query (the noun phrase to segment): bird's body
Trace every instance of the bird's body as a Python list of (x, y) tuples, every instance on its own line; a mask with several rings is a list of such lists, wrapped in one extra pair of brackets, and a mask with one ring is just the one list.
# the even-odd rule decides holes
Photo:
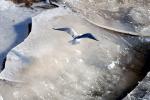
[(82, 38), (86, 38), (95, 40), (96, 41), (100, 41), (94, 37), (96, 36), (94, 36), (90, 33), (87, 33), (79, 35), (78, 34), (74, 29), (70, 28), (54, 28), (52, 29), (66, 32), (72, 36), (73, 40), (69, 41), (70, 42), (73, 44), (75, 44), (79, 43)]

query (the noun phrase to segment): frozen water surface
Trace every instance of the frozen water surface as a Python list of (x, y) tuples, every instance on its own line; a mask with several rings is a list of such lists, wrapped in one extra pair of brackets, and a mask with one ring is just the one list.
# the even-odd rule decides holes
[[(131, 39), (127, 37), (129, 36), (118, 34), (118, 32), (110, 31), (100, 28), (90, 23), (82, 17), (74, 13), (68, 9), (61, 7), (54, 9), (45, 11), (38, 15), (32, 18), (32, 30), (29, 36), (25, 40), (24, 39), (28, 34), (22, 30), (22, 22), (30, 22), (31, 13), (35, 14), (33, 10), (29, 11), (25, 8), (20, 8), (14, 7), (16, 8), (7, 9), (7, 11), (2, 11), (0, 17), (2, 17), (0, 21), (6, 24), (2, 26), (7, 28), (0, 28), (2, 36), (6, 31), (8, 37), (12, 37), (8, 41), (4, 40), (7, 42), (1, 41), (2, 45), (6, 46), (0, 51), (9, 51), (12, 47), (17, 46), (10, 51), (7, 56), (6, 64), (6, 68), (1, 72), (0, 77), (13, 82), (1, 81), (0, 84), (0, 94), (4, 100), (71, 100), (114, 100), (129, 88), (135, 85), (137, 81), (141, 79), (141, 70), (144, 64), (144, 52), (139, 50), (138, 46), (141, 45), (137, 37), (132, 37), (133, 40), (138, 43), (131, 42)], [(70, 27), (74, 28), (77, 32), (82, 34), (88, 32), (92, 33), (101, 41), (95, 41), (88, 39), (83, 39), (80, 44), (73, 45), (68, 42), (73, 38), (64, 32), (53, 30), (54, 27)], [(15, 38), (21, 33), (24, 34), (19, 36), (19, 40)], [(17, 44), (24, 40), (19, 46)], [(20, 9), (24, 11), (23, 15)], [(12, 13), (12, 16), (7, 16)], [(95, 0), (91, 1), (89, 2), (95, 2)], [(19, 41), (19, 42), (14, 42), (15, 40)], [(6, 21), (2, 20), (3, 17)], [(17, 43), (12, 45), (11, 47), (12, 43)], [(19, 17), (21, 15), (24, 17)], [(17, 30), (21, 28), (21, 30)], [(20, 37), (22, 36), (22, 40)]]
[[(4, 99), (11, 100), (21, 99), (26, 100), (65, 100), (83, 100), (96, 99), (101, 100), (107, 99), (109, 100), (115, 98), (120, 95), (121, 91), (130, 86), (135, 84), (135, 80), (139, 80), (139, 74), (133, 71), (135, 70), (139, 71), (139, 70), (143, 65), (144, 56), (133, 49), (116, 33), (111, 33), (103, 29), (94, 26), (81, 17), (75, 14), (68, 9), (60, 8), (45, 11), (37, 16), (32, 18), (33, 26), (32, 31), (26, 40), (20, 44), (12, 50), (9, 53), (7, 57), (6, 66), (5, 70), (1, 72), (1, 78), (16, 82), (22, 82), (15, 85), (10, 86), (6, 86), (1, 87), (1, 94)], [(68, 42), (73, 38), (64, 32), (53, 30), (54, 27), (70, 27), (74, 28), (77, 32), (82, 34), (88, 32), (92, 33), (101, 41), (96, 41), (89, 39), (83, 39), (80, 44), (73, 45)], [(3, 88), (9, 88), (9, 93), (7, 97), (3, 91)], [(133, 66), (139, 66), (137, 68)]]

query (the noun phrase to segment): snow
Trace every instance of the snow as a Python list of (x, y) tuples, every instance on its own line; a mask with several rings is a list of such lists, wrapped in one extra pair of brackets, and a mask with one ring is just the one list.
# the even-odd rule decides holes
[(114, 68), (115, 66), (115, 62), (113, 61), (112, 63), (108, 65), (108, 69), (110, 70)]
[(0, 51), (0, 66), (2, 66), (3, 60), (6, 56), (9, 51), (14, 47), (23, 41), (28, 35), (28, 24), (32, 22), (32, 21), (31, 17), (36, 15), (40, 13), (43, 10), (39, 9), (36, 9), (34, 10), (22, 7), (18, 7), (14, 4), (11, 3), (13, 2), (2, 0), (0, 0), (0, 36), (1, 34), (0, 41), (0, 46), (1, 44)]
[(15, 6), (11, 1), (1, 0), (0, 1), (0, 11), (3, 11), (9, 9), (11, 6), (11, 8)]
[[(80, 98), (84, 97), (80, 94), (84, 94), (85, 87), (90, 88), (90, 84), (92, 84), (92, 80), (97, 76), (95, 72), (96, 70), (91, 66), (85, 63), (88, 61), (86, 58), (92, 54), (93, 50), (96, 52), (97, 45), (99, 42), (88, 40), (84, 40), (80, 45), (74, 46), (69, 43), (68, 44), (69, 36), (62, 32), (58, 32), (52, 29), (54, 27), (70, 26), (74, 27), (80, 31), (84, 30), (85, 31), (93, 31), (94, 29), (88, 27), (82, 18), (73, 14), (70, 10), (67, 10), (63, 8), (59, 8), (55, 9), (46, 11), (32, 19), (33, 23), (33, 28), (31, 34), (26, 38), (24, 42), (20, 44), (9, 52), (7, 56), (6, 66), (5, 70), (1, 72), (1, 77), (8, 80), (21, 81), (25, 81), (32, 85), (27, 86), (36, 92), (34, 93), (41, 94), (36, 97), (40, 98), (44, 98), (44, 94), (50, 98), (56, 98), (64, 100), (71, 98), (76, 98), (76, 97)], [(89, 49), (85, 50), (90, 44), (94, 46)], [(60, 92), (64, 92), (64, 96), (58, 93)], [(93, 62), (92, 57), (88, 60)], [(82, 86), (82, 83), (88, 83), (84, 85), (86, 86)], [(23, 58), (27, 58), (28, 62)], [(53, 86), (53, 90), (49, 89)], [(37, 90), (41, 87), (41, 91)], [(79, 24), (73, 23), (75, 21)], [(50, 97), (47, 93), (51, 94)], [(82, 79), (82, 82), (78, 81)], [(20, 95), (23, 91), (20, 91)], [(95, 36), (101, 37), (97, 35)], [(47, 81), (46, 76), (48, 79)], [(79, 27), (82, 26), (82, 28)], [(44, 84), (47, 83), (47, 85)], [(98, 32), (93, 32), (96, 33)], [(24, 72), (25, 69), (25, 74)], [(72, 90), (73, 87), (73, 92)]]
[[(6, 67), (0, 74), (1, 79), (4, 79), (12, 81), (24, 83), (20, 84), (11, 85), (3, 84), (0, 88), (0, 92), (5, 100), (37, 100), (41, 99), (50, 100), (71, 100), (84, 100), (100, 98), (104, 100), (112, 94), (116, 94), (115, 97), (122, 93), (117, 91), (122, 91), (129, 87), (128, 81), (132, 86), (134, 82), (131, 80), (138, 80), (137, 77), (138, 73), (135, 78), (135, 70), (133, 73), (130, 69), (125, 73), (121, 73), (124, 71), (119, 67), (127, 67), (125, 66), (131, 67), (129, 63), (133, 63), (137, 67), (134, 69), (141, 67), (142, 64), (138, 64), (133, 61), (142, 62), (142, 57), (139, 53), (131, 56), (132, 48), (128, 48), (128, 52), (123, 55), (119, 53), (129, 46), (121, 39), (119, 35), (113, 34), (114, 32), (108, 31), (95, 26), (87, 21), (82, 17), (72, 12), (71, 10), (61, 7), (53, 9), (47, 10), (36, 16), (35, 15), (42, 11), (40, 10), (30, 10), (32, 9), (13, 7), (0, 12), (0, 16), (3, 28), (0, 28), (2, 36), (3, 41), (0, 42), (5, 46), (1, 48), (1, 52), (6, 51), (4, 58), (9, 51), (7, 56)], [(89, 32), (94, 34), (100, 41), (93, 41), (89, 39), (84, 39), (80, 44), (74, 45), (67, 42), (71, 39), (63, 32), (59, 32), (52, 29), (52, 28), (57, 27), (67, 27), (72, 27), (80, 33), (84, 33)], [(30, 34), (27, 38), (27, 29), (26, 25), (32, 21), (33, 28)], [(117, 84), (124, 85), (120, 88), (116, 88)], [(101, 93), (96, 96), (91, 96), (96, 92)], [(138, 55), (139, 59), (134, 55)], [(8, 41), (6, 38), (3, 37), (8, 37)], [(118, 62), (122, 60), (122, 63)], [(128, 57), (130, 59), (128, 62)]]
[(4, 100), (2, 96), (0, 96), (0, 100)]
[[(13, 96), (14, 99), (10, 100), (16, 100), (16, 98), (32, 100), (31, 98), (34, 96), (38, 99), (49, 99), (53, 100), (54, 98), (60, 100), (70, 100), (71, 97), (74, 100), (81, 100), (91, 98), (96, 98), (86, 95), (92, 91), (107, 91), (103, 94), (109, 95), (109, 88), (113, 87), (113, 83), (117, 83), (120, 78), (125, 79), (129, 79), (125, 77), (121, 77), (123, 73), (119, 70), (119, 66), (116, 66), (117, 62), (113, 59), (119, 59), (120, 52), (126, 48), (126, 43), (117, 36), (94, 26), (86, 21), (81, 17), (75, 14), (68, 9), (62, 7), (58, 8), (45, 11), (38, 15), (32, 18), (33, 27), (31, 32), (29, 36), (22, 43), (18, 45), (9, 52), (7, 56), (6, 66), (5, 70), (1, 72), (0, 77), (12, 81), (25, 82), (26, 86), (21, 84), (21, 89), (18, 94), (18, 97)], [(55, 27), (72, 27), (80, 33), (84, 33), (89, 32), (94, 34), (98, 39), (103, 41), (95, 41), (88, 39), (84, 39), (80, 44), (74, 45), (68, 43), (71, 37), (63, 32), (59, 32), (51, 28)], [(110, 42), (102, 37), (110, 38)], [(107, 83), (107, 79), (108, 81), (112, 80), (112, 84), (111, 83)], [(107, 64), (110, 63), (108, 68), (103, 66), (109, 65)], [(103, 82), (99, 87), (99, 82)], [(119, 41), (120, 39), (120, 44), (115, 41)], [(124, 88), (125, 88), (127, 84), (124, 84)], [(120, 91), (115, 89), (114, 89), (114, 91)], [(18, 90), (14, 89), (13, 92)], [(131, 80), (134, 80), (131, 76)], [(108, 87), (108, 88), (101, 88), (103, 87)], [(117, 70), (112, 70), (114, 68)], [(108, 73), (109, 70), (111, 74)], [(103, 34), (99, 33), (103, 32)], [(25, 89), (22, 87), (26, 87)]]
[(108, 69), (111, 70), (115, 68), (116, 67), (118, 67), (115, 65), (119, 64), (119, 60), (115, 60), (117, 61), (112, 61), (111, 64), (108, 65)]

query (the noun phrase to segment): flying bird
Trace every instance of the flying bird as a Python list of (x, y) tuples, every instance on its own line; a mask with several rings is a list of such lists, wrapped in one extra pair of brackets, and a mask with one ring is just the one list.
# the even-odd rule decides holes
[(92, 40), (99, 41), (96, 37), (91, 34), (93, 33), (85, 33), (80, 35), (72, 28), (52, 28), (55, 30), (67, 32), (68, 34), (72, 36), (73, 40), (69, 41), (73, 44), (76, 44), (80, 42), (80, 39), (85, 38), (94, 39)]

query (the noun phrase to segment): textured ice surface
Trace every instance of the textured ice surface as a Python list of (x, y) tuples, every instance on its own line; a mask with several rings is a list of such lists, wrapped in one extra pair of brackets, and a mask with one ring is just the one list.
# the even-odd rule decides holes
[[(121, 91), (123, 91), (127, 88), (135, 84), (137, 82), (134, 80), (139, 80), (140, 73), (138, 73), (143, 65), (144, 56), (136, 51), (125, 42), (121, 37), (121, 36), (116, 33), (99, 28), (89, 23), (81, 17), (71, 12), (70, 10), (61, 7), (52, 10), (48, 10), (44, 12), (33, 18), (33, 27), (31, 32), (27, 39), (16, 47), (10, 51), (7, 57), (6, 66), (5, 70), (1, 74), (1, 78), (7, 79), (13, 81), (19, 81), (22, 83), (9, 85), (10, 84), (4, 84), (0, 89), (0, 93), (4, 99), (11, 100), (21, 99), (26, 100), (77, 100), (89, 100), (94, 99), (102, 100), (106, 99), (109, 100), (114, 99), (121, 94)], [(95, 41), (88, 39), (83, 39), (80, 44), (74, 45), (67, 42), (73, 38), (65, 32), (58, 31), (51, 29), (55, 27), (70, 27), (74, 28), (77, 32), (82, 34), (86, 32), (93, 33), (100, 41)], [(113, 64), (113, 69), (109, 69), (109, 65), (112, 67)], [(111, 63), (115, 62), (115, 64)]]
[(3, 11), (10, 8), (11, 7), (15, 5), (10, 1), (2, 0), (0, 2), (0, 11)]
[[(132, 32), (129, 34), (134, 34), (141, 35), (142, 32), (142, 35), (149, 36), (149, 31), (148, 29), (144, 30), (143, 29), (150, 25), (149, 18), (150, 13), (149, 12), (149, 7), (150, 3), (149, 0), (110, 0), (61, 0), (64, 2), (68, 5), (69, 5), (72, 10), (73, 8), (73, 11), (77, 12), (89, 19), (93, 22), (100, 25), (101, 26), (114, 29), (115, 30), (121, 31), (125, 33), (126, 32)], [(132, 33), (133, 32), (135, 33)]]
[[(1, 0), (0, 3), (0, 46), (1, 44), (0, 51), (0, 68), (2, 67), (2, 63), (4, 58), (6, 57), (7, 53), (10, 50), (18, 44), (20, 43), (27, 37), (28, 33), (28, 24), (31, 23), (31, 17), (41, 12), (43, 10), (39, 9), (35, 9), (33, 10), (28, 8), (20, 7), (16, 7), (18, 6), (9, 1)], [(6, 3), (8, 4), (5, 4)]]
[[(143, 54), (138, 52), (138, 42), (134, 37), (127, 39), (125, 39), (120, 35), (115, 32), (109, 31), (96, 27), (70, 11), (62, 8), (46, 11), (39, 15), (33, 18), (33, 26), (32, 31), (28, 38), (22, 43), (9, 52), (6, 63), (6, 69), (1, 73), (0, 78), (8, 79), (13, 82), (0, 80), (0, 100), (63, 100), (114, 100), (125, 91), (134, 85), (140, 79), (142, 67), (144, 63), (144, 58)], [(14, 6), (3, 0), (0, 1), (0, 2), (6, 4), (0, 6), (0, 46), (1, 44), (0, 51), (1, 53), (0, 58), (3, 59), (9, 50), (19, 43), (24, 40), (27, 35), (27, 24), (32, 21), (30, 17), (40, 12), (40, 10), (34, 9), (33, 10)], [(120, 5), (118, 6), (116, 0), (101, 0), (100, 3), (95, 3), (99, 0), (64, 0), (72, 3), (71, 7), (76, 7), (76, 11), (80, 11), (85, 16), (98, 24), (109, 26), (129, 31), (135, 31), (133, 26), (130, 29), (130, 24), (121, 23), (119, 18), (126, 17), (124, 15), (129, 9), (119, 9)], [(84, 39), (79, 45), (72, 45), (68, 42), (73, 38), (64, 32), (56, 31), (52, 30), (53, 27), (69, 27), (73, 27), (78, 33), (91, 32), (101, 41), (98, 42), (86, 39)], [(126, 20), (137, 25), (144, 24), (148, 26), (141, 29), (136, 26), (139, 30), (148, 35), (149, 29), (149, 22), (147, 21), (148, 13), (145, 14), (145, 8), (131, 9), (129, 17), (132, 18)], [(131, 94), (133, 96), (146, 99), (149, 99), (149, 93), (145, 94), (148, 90), (149, 85), (148, 81), (143, 87), (139, 93)], [(121, 3), (124, 2), (127, 8), (132, 5), (134, 0), (130, 0), (129, 6), (127, 0), (122, 0)], [(97, 14), (103, 14), (98, 17)], [(88, 6), (91, 2), (92, 6)], [(77, 9), (81, 7), (84, 9)], [(94, 8), (101, 8), (100, 10)], [(79, 5), (81, 2), (82, 6)], [(86, 2), (84, 7), (84, 2)]]

